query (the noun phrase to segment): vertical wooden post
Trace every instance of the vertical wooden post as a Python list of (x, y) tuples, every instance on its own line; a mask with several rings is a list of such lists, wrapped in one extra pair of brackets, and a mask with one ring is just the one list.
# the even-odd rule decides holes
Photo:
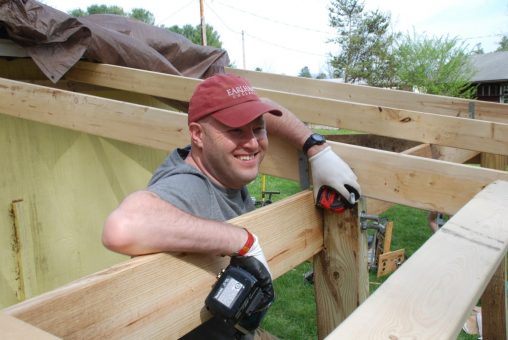
[[(481, 299), (482, 307), (482, 338), (486, 340), (497, 339), (508, 339), (507, 326), (507, 315), (506, 310), (507, 306), (506, 293), (506, 256), (499, 266), (483, 294)], [(481, 166), (506, 171), (508, 164), (508, 157), (506, 156), (481, 153)]]
[(482, 338), (486, 340), (497, 339), (507, 339), (506, 310), (506, 290), (505, 286), (506, 278), (506, 270), (505, 265), (506, 261), (504, 259), (494, 274), (481, 299), (482, 305)]
[(18, 283), (16, 291), (18, 301), (22, 301), (37, 294), (38, 290), (36, 276), (36, 259), (34, 255), (34, 249), (35, 245), (33, 241), (32, 228), (31, 221), (27, 214), (24, 199), (18, 199), (11, 202), (11, 211), (14, 237), (13, 242), (13, 250), (15, 250), (17, 282)]
[(318, 331), (318, 338), (322, 339), (330, 333), (368, 297), (368, 281), (366, 245), (366, 236), (361, 232), (357, 206), (339, 215), (324, 210), (324, 250), (314, 257), (314, 280), (316, 300)]

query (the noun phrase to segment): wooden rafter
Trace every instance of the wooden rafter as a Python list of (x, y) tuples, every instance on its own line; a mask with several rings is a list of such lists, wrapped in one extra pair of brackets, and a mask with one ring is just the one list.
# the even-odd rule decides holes
[[(433, 95), (422, 94), (364, 86), (337, 83), (329, 81), (259, 72), (230, 68), (226, 68), (226, 72), (238, 74), (248, 79), (255, 87), (312, 96), (374, 105), (460, 117), (470, 117), (474, 111), (475, 119), (480, 119), (504, 123), (508, 123), (508, 113), (504, 104)], [(117, 66), (102, 64), (93, 64), (86, 62), (78, 62), (66, 75), (66, 79), (127, 90), (134, 92), (140, 92), (162, 97), (167, 95), (164, 86), (159, 86), (164, 80), (164, 74), (160, 78), (157, 73), (152, 73), (151, 82), (122, 82), (125, 77), (132, 79), (132, 73), (140, 71)], [(13, 79), (47, 79), (30, 59), (18, 59), (10, 60), (0, 59), (0, 76)], [(190, 96), (189, 89), (182, 88), (182, 96)]]
[[(375, 105), (311, 96), (258, 88), (258, 94), (274, 99), (290, 109), (306, 122), (340, 127), (426, 143), (437, 144), (472, 150), (508, 155), (508, 119), (496, 113), (504, 123), (430, 114), (387, 106)], [(71, 80), (136, 92), (142, 91), (143, 93), (187, 102), (200, 80), (114, 66), (80, 62), (67, 73), (66, 78)]]
[(378, 106), (425, 112), (467, 118), (473, 115), (478, 119), (508, 123), (508, 113), (505, 104), (434, 95), (420, 94), (411, 92), (332, 82), (327, 80), (320, 80), (259, 72), (231, 68), (227, 68), (227, 72), (236, 74), (245, 77), (256, 87), (286, 92), (296, 93), (306, 95), (374, 105)]
[[(185, 114), (55, 89), (0, 78), (0, 112), (9, 115), (132, 143), (167, 150), (188, 143)], [(364, 194), (369, 197), (420, 208), (453, 214), (474, 195), (491, 182), (497, 179), (508, 179), (508, 172), (476, 168), (429, 159), (334, 142), (330, 142), (335, 152), (340, 155), (353, 167), (365, 189)], [(298, 156), (295, 150), (277, 138), (272, 138), (270, 151), (263, 163), (262, 171), (267, 174), (291, 179), (298, 180)], [(448, 119), (452, 117), (432, 115)], [(486, 123), (472, 121), (471, 123)]]

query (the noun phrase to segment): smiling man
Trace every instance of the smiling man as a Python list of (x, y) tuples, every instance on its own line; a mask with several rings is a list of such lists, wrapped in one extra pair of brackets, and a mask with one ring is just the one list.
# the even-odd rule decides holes
[[(263, 282), (264, 301), (260, 305), (257, 319), (246, 322), (253, 332), (274, 298), (270, 271), (258, 239), (244, 227), (224, 222), (254, 209), (246, 185), (255, 179), (268, 147), (267, 129), (281, 136), (306, 153), (310, 160), (314, 184), (331, 186), (349, 199), (349, 191), (345, 188), (352, 187), (359, 193), (360, 189), (352, 170), (327, 146), (323, 137), (316, 135), (289, 111), (269, 100), (261, 100), (246, 80), (234, 75), (218, 74), (207, 79), (198, 85), (190, 101), (188, 119), (191, 144), (184, 148), (174, 150), (156, 171), (149, 183), (147, 189), (130, 194), (107, 218), (103, 233), (103, 242), (106, 247), (114, 251), (130, 255), (137, 255), (160, 252), (188, 252), (219, 255), (231, 255), (233, 260)], [(209, 322), (185, 339), (232, 339), (245, 336), (219, 322)]]

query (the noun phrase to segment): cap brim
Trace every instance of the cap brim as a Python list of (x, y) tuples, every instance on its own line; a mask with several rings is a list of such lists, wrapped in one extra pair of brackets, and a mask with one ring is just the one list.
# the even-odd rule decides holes
[(235, 128), (246, 125), (265, 113), (270, 113), (277, 116), (282, 116), (282, 111), (274, 105), (256, 100), (251, 101), (247, 101), (231, 107), (220, 110), (211, 114), (213, 117), (223, 124)]

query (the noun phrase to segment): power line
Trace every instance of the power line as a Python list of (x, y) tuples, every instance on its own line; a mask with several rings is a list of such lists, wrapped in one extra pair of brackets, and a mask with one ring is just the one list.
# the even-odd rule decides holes
[(162, 24), (166, 22), (167, 20), (180, 12), (184, 9), (188, 7), (194, 0), (189, 0), (187, 3), (177, 10), (170, 14), (160, 21), (160, 24)]
[(215, 11), (212, 7), (208, 5), (209, 4), (205, 2), (205, 5), (215, 16), (226, 28), (227, 29), (232, 32), (236, 34), (237, 34), (241, 35), (242, 33), (233, 29), (227, 24), (225, 22)]
[[(327, 55), (326, 54), (314, 53), (282, 45), (279, 43), (272, 42), (267, 40), (248, 33), (244, 31), (244, 34), (252, 38), (261, 42), (278, 48), (303, 54), (323, 57), (327, 57)], [(205, 3), (206, 6), (228, 30), (236, 34), (241, 35), (242, 35), (242, 32), (237, 31), (233, 29), (228, 25), (225, 22), (216, 12), (212, 7)]]
[(297, 49), (290, 47), (281, 45), (280, 43), (275, 43), (258, 37), (250, 34), (248, 33), (244, 33), (248, 36), (266, 44), (282, 49), (291, 51), (303, 54), (311, 55), (315, 56), (326, 57), (328, 56), (325, 54), (318, 53), (314, 53)]
[(503, 34), (489, 34), (491, 35), (476, 36), (472, 37), (468, 37), (462, 38), (463, 40), (480, 39), (489, 38), (502, 37), (505, 35)]
[(258, 14), (247, 11), (227, 4), (225, 4), (219, 1), (215, 1), (218, 3), (223, 6), (230, 8), (237, 11), (242, 12), (255, 17), (274, 23), (303, 30), (319, 33), (326, 34), (331, 34), (331, 32), (329, 32), (318, 30), (311, 28), (298, 25), (296, 25), (284, 22), (271, 18), (263, 16), (258, 15)]

